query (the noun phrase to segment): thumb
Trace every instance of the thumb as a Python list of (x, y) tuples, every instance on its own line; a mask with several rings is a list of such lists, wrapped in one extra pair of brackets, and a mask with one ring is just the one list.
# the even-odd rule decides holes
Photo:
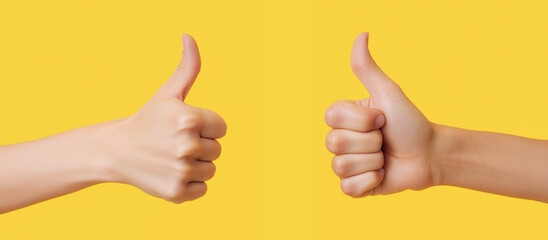
[(181, 100), (185, 99), (197, 76), (201, 67), (201, 62), (198, 48), (196, 42), (193, 37), (187, 34), (183, 34), (182, 38), (183, 46), (183, 51), (180, 63), (175, 71), (169, 79), (158, 91), (156, 95), (179, 98)]
[(374, 101), (389, 101), (395, 98), (397, 99), (405, 96), (404, 94), (397, 84), (388, 77), (377, 65), (370, 54), (368, 46), (369, 33), (365, 32), (358, 35), (355, 40), (352, 48), (351, 59), (351, 66), (354, 73), (359, 79), (369, 92)]

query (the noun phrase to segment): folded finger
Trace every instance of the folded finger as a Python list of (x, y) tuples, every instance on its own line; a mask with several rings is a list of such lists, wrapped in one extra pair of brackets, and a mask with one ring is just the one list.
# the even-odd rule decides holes
[(344, 100), (340, 100), (331, 105), (326, 111), (325, 118), (326, 123), (331, 127), (335, 129), (346, 129), (359, 132), (366, 132), (381, 128), (385, 122), (385, 118), (383, 114), (380, 110), (374, 108), (366, 107), (356, 104), (355, 101)]
[(219, 142), (217, 140), (205, 138), (200, 138), (199, 141), (201, 146), (200, 149), (201, 149), (200, 153), (198, 157), (198, 160), (207, 161), (211, 161), (215, 160), (220, 156), (221, 152), (221, 146)]
[(333, 171), (340, 177), (343, 178), (352, 176), (370, 171), (378, 170), (384, 166), (383, 152), (377, 152), (376, 153), (364, 154), (351, 154), (337, 155), (333, 157), (332, 164)]
[(359, 153), (374, 153), (380, 151), (382, 146), (382, 134), (380, 130), (376, 130), (369, 132), (365, 133), (352, 131), (343, 129), (331, 129), (326, 138), (326, 146), (330, 152), (338, 155), (342, 154)]
[(202, 117), (203, 124), (200, 130), (200, 136), (204, 138), (208, 138), (215, 139), (223, 137), (226, 133), (227, 127), (225, 122), (220, 115), (208, 109), (200, 109), (200, 113)]
[(384, 169), (380, 168), (382, 169), (375, 171), (371, 171), (350, 177), (341, 179), (341, 189), (345, 194), (356, 198), (365, 196), (368, 191), (376, 187), (383, 179), (385, 174)]

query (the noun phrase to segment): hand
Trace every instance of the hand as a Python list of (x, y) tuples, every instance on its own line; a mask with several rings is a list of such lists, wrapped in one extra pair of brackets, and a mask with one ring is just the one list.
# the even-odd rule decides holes
[(353, 45), (351, 57), (352, 70), (369, 92), (372, 97), (357, 101), (338, 101), (328, 108), (326, 112), (326, 123), (333, 128), (329, 133), (326, 139), (326, 145), (329, 151), (336, 155), (332, 162), (333, 170), (341, 179), (341, 187), (344, 193), (353, 197), (362, 197), (371, 195), (396, 193), (407, 189), (420, 190), (433, 185), (433, 178), (435, 174), (432, 170), (434, 157), (431, 151), (435, 142), (435, 131), (433, 126), (405, 95), (398, 85), (387, 76), (376, 64), (370, 55), (368, 48), (368, 33), (362, 33), (356, 39)]
[(134, 115), (126, 119), (116, 122), (111, 134), (109, 155), (113, 156), (110, 162), (113, 181), (131, 184), (154, 196), (178, 203), (199, 198), (206, 193), (207, 187), (205, 182), (213, 177), (215, 172), (215, 165), (211, 162), (219, 157), (221, 150), (221, 145), (215, 139), (223, 137), (226, 131), (226, 124), (220, 116), (212, 111), (191, 106), (183, 102), (199, 72), (201, 63), (198, 49), (195, 41), (190, 35), (183, 35), (183, 54), (180, 64), (171, 77), (147, 103)]

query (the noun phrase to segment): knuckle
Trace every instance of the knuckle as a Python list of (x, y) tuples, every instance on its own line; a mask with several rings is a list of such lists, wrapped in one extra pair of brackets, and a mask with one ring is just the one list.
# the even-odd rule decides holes
[(326, 146), (329, 151), (336, 154), (341, 152), (344, 146), (345, 145), (343, 136), (335, 131), (333, 130), (331, 130), (326, 138)]
[(202, 151), (202, 145), (196, 140), (190, 140), (192, 141), (187, 141), (184, 145), (180, 146), (176, 149), (176, 157), (178, 158), (195, 157), (199, 155)]
[(164, 198), (169, 201), (175, 203), (180, 203), (184, 201), (183, 197), (184, 189), (183, 184), (182, 184), (179, 182), (175, 182), (171, 184), (170, 185), (170, 186), (166, 188), (164, 195), (165, 196)]
[(182, 161), (177, 162), (179, 163), (174, 164), (174, 170), (175, 168), (173, 180), (176, 182), (185, 182), (192, 176), (194, 172), (194, 168), (188, 164)]
[(359, 194), (357, 190), (356, 184), (355, 184), (351, 181), (349, 181), (345, 179), (344, 179), (342, 180), (341, 181), (341, 189), (343, 192), (343, 193), (347, 195), (355, 198), (359, 196)]
[(332, 126), (340, 122), (341, 117), (341, 113), (340, 108), (341, 101), (337, 101), (328, 108), (325, 113), (325, 120), (328, 125)]
[(188, 166), (185, 161), (176, 160), (178, 161), (174, 161), (174, 163), (172, 165), (173, 170), (178, 173), (181, 172), (185, 172), (188, 167)]
[(339, 156), (334, 156), (332, 162), (332, 168), (335, 173), (339, 176), (345, 176), (346, 173), (348, 168), (348, 162), (344, 160), (345, 159)]
[(169, 201), (176, 204), (180, 204), (186, 201), (184, 199), (183, 197), (175, 197), (177, 198), (172, 198), (166, 199)]
[(187, 188), (184, 194), (187, 195), (191, 196), (189, 200), (191, 200), (199, 198), (203, 196), (207, 193), (207, 184), (204, 182), (193, 182), (194, 186), (192, 187)]
[(212, 150), (213, 154), (213, 155), (212, 159), (216, 159), (220, 157), (222, 151), (222, 147), (220, 143), (216, 141), (215, 142), (215, 143)]
[(200, 197), (204, 196), (207, 192), (207, 185), (206, 183), (202, 183), (200, 186), (199, 190), (198, 191), (198, 197)]
[(200, 116), (191, 112), (188, 112), (183, 115), (178, 117), (177, 118), (177, 125), (179, 130), (184, 130), (193, 129), (198, 127), (202, 124), (202, 120)]
[(210, 167), (208, 168), (210, 168), (210, 172), (213, 174), (215, 174), (216, 170), (216, 165), (214, 163), (210, 163)]
[(203, 114), (204, 118), (208, 118), (209, 121), (215, 125), (210, 125), (210, 127), (215, 128), (215, 136), (212, 138), (221, 138), (225, 136), (227, 131), (227, 125), (224, 119), (217, 113), (211, 110), (207, 109), (202, 109), (200, 110), (205, 111), (205, 114)]
[(201, 64), (200, 63), (192, 62), (192, 63), (187, 61), (181, 60), (178, 65), (178, 69), (181, 71), (185, 72), (189, 71), (190, 72), (199, 72), (201, 68)]
[(208, 165), (207, 170), (207, 180), (209, 180), (213, 178), (215, 174), (216, 170), (216, 168), (215, 164), (214, 164), (210, 162)]

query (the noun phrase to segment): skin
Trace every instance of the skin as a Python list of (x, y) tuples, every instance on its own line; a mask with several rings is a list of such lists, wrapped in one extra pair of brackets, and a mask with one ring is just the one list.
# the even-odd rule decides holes
[(400, 87), (379, 68), (369, 53), (368, 44), (368, 33), (361, 33), (352, 45), (351, 66), (354, 73), (369, 92), (372, 97), (356, 101), (343, 100), (336, 102), (327, 109), (325, 118), (328, 125), (332, 128), (326, 138), (327, 149), (335, 154), (332, 163), (333, 170), (341, 179), (341, 188), (344, 193), (353, 197), (360, 197), (391, 194), (409, 189), (420, 190), (439, 185), (449, 185), (509, 196), (548, 202), (548, 142), (503, 134), (465, 130), (431, 123), (406, 96)]
[(70, 193), (99, 183), (112, 182), (129, 184), (139, 188), (149, 194), (176, 203), (197, 199), (205, 194), (207, 190), (206, 181), (212, 178), (215, 172), (215, 165), (211, 162), (219, 157), (222, 147), (215, 139), (223, 137), (226, 131), (226, 124), (220, 116), (212, 111), (191, 106), (183, 102), (198, 74), (201, 66), (198, 48), (194, 39), (188, 35), (182, 35), (184, 48), (180, 64), (170, 78), (146, 104), (135, 114), (126, 118), (85, 127), (37, 140), (12, 145), (0, 146), (0, 214)]

